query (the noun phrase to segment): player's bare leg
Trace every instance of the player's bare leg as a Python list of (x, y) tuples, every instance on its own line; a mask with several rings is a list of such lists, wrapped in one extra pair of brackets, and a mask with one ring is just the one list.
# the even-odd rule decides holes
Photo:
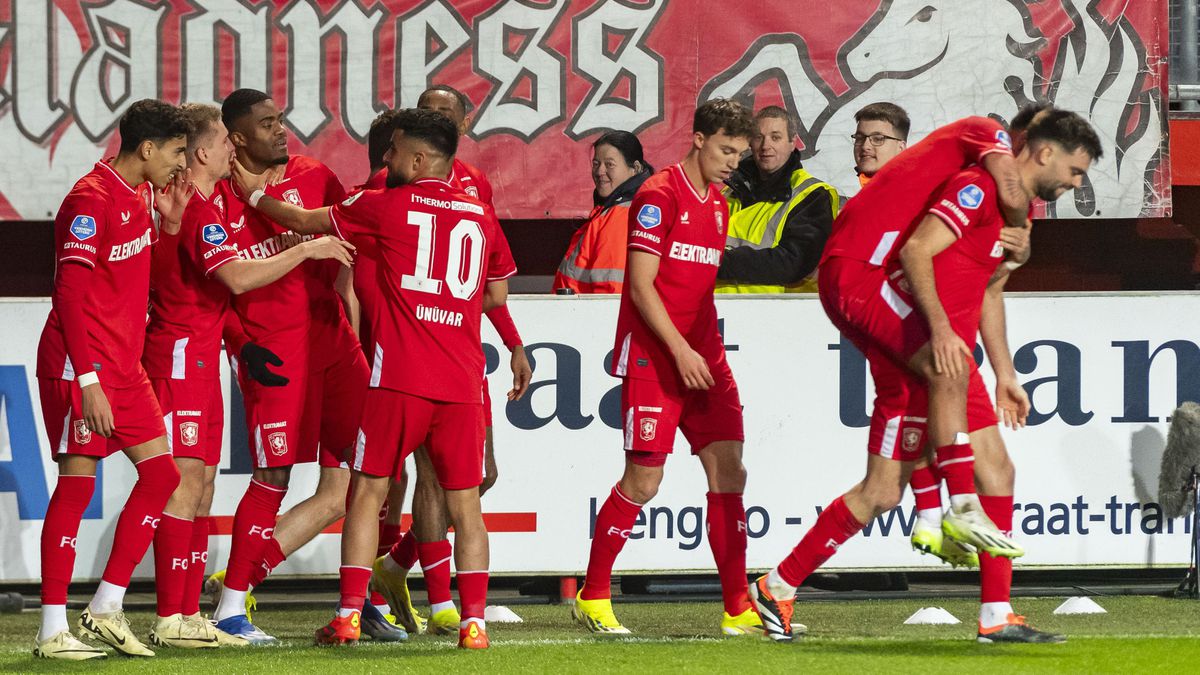
[(186, 618), (182, 607), (188, 581), (195, 516), (205, 490), (206, 468), (202, 459), (191, 457), (176, 457), (174, 461), (180, 473), (180, 483), (166, 504), (154, 540), (155, 576), (157, 599), (157, 621), (149, 636), (150, 642), (157, 646), (187, 648), (216, 648), (219, 640), (208, 622), (191, 621)]
[(592, 632), (613, 635), (629, 634), (628, 630), (617, 621), (611, 605), (611, 578), (615, 560), (623, 548), (642, 507), (656, 496), (664, 474), (663, 465), (665, 455), (627, 452), (624, 473), (598, 512), (584, 583), (577, 596), (572, 612), (574, 619)]
[(705, 471), (708, 485), (706, 519), (708, 538), (721, 583), (724, 611), (721, 623), (722, 633), (730, 635), (761, 634), (761, 621), (749, 602), (746, 569), (747, 534), (743, 498), (746, 481), (746, 470), (742, 461), (743, 445), (740, 441), (718, 441), (705, 446), (697, 454)]
[(475, 649), (489, 647), (484, 616), (486, 604), (490, 562), (488, 534), (483, 519), (478, 486), (466, 489), (444, 490), (446, 507), (455, 530), (456, 536), (454, 551), (457, 584), (462, 611), (459, 629), (459, 647)]
[(1024, 550), (996, 527), (985, 513), (975, 492), (974, 475), (974, 456), (967, 431), (967, 404), (970, 368), (962, 368), (955, 374), (936, 372), (931, 344), (926, 342), (909, 361), (910, 368), (924, 377), (928, 387), (929, 405), (928, 435), (935, 452), (936, 467), (947, 485), (952, 507), (943, 522), (943, 531), (949, 536), (978, 550), (1008, 557), (1018, 557), (1024, 554)]
[(377, 515), (386, 501), (391, 479), (387, 476), (373, 476), (354, 471), (350, 480), (351, 490), (341, 542), (342, 564), (340, 570), (341, 595), (337, 612), (332, 622), (315, 632), (315, 643), (320, 645), (356, 644), (361, 634), (360, 617), (366, 598), (378, 541)]
[[(280, 516), (272, 536), (285, 558), (306, 544), (327, 527), (346, 515), (347, 491), (351, 481), (350, 471), (346, 468), (321, 466), (317, 487), (313, 495), (298, 503)], [(376, 516), (383, 503), (381, 499)]]
[(485, 470), (483, 481), (479, 488), (481, 499), (491, 487), (494, 486), (498, 478), (498, 469), (495, 457), (495, 453), (492, 427), (489, 426), (485, 428), (485, 462), (484, 466)]
[[(419, 546), (417, 533), (416, 498), (414, 493), (414, 518), (408, 532), (400, 533), (404, 500), (408, 482), (408, 470), (403, 470), (399, 478), (394, 481), (388, 493), (388, 511), (381, 527), (381, 538), (373, 568), (370, 602), (378, 607), (389, 609), (386, 619), (411, 634), (424, 633), (426, 628), (425, 619), (420, 616), (413, 605), (407, 582), (408, 573), (417, 564), (419, 557)], [(384, 547), (384, 534), (393, 532), (397, 536)]]
[(426, 449), (422, 446), (415, 453), (416, 476), (413, 501), (413, 527), (418, 545), (418, 552), (430, 605), (429, 632), (437, 634), (454, 634), (461, 622), (461, 616), (454, 604), (450, 588), (451, 583), (450, 560), (453, 554), (451, 544), (447, 537), (450, 520), (444, 493), (437, 480), (437, 475)]
[[(1066, 641), (1065, 636), (1039, 631), (1025, 624), (1024, 618), (1014, 612), (1010, 602), (1012, 574), (1012, 559), (980, 553), (981, 603), (978, 636), (979, 642), (1016, 642), (1057, 643)], [(975, 452), (976, 483), (984, 510), (1002, 531), (1011, 535), (1015, 470), (997, 426), (993, 425), (971, 433), (971, 442)]]
[[(379, 534), (376, 555), (377, 559), (387, 554), (404, 536), (402, 529), (403, 510), (408, 482), (407, 471), (402, 471), (400, 477), (394, 479), (388, 491), (388, 495), (379, 517)], [(390, 604), (378, 591), (371, 589), (368, 600), (389, 622), (396, 623)]]
[[(125, 454), (135, 466), (139, 475), (118, 520), (109, 559), (96, 592), (78, 622), (79, 634), (106, 643), (125, 654), (135, 656), (154, 656), (153, 652), (146, 648), (131, 631), (123, 610), (123, 598), (135, 567), (140, 563), (152, 541), (165, 505), (179, 484), (179, 472), (169, 452), (165, 436), (126, 449)], [(93, 460), (85, 469), (94, 473), (95, 465)]]

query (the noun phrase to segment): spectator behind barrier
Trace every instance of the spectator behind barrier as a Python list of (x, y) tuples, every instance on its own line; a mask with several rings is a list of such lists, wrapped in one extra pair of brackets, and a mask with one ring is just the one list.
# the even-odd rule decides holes
[(852, 136), (855, 167), (859, 177), (860, 185), (864, 186), (884, 165), (907, 147), (907, 140), (910, 127), (910, 120), (905, 110), (896, 104), (889, 102), (878, 102), (867, 105), (855, 113), (856, 131)]
[(555, 293), (621, 293), (624, 278), (628, 229), (628, 209), (634, 195), (648, 177), (653, 174), (653, 169), (643, 156), (642, 146), (634, 134), (624, 131), (610, 131), (601, 136), (593, 145), (592, 176), (595, 187), (593, 194), (594, 207), (585, 222), (573, 236), (567, 252), (556, 273), (553, 288)]
[(815, 278), (807, 279), (815, 272), (839, 206), (837, 192), (832, 186), (814, 177), (802, 167), (799, 151), (795, 149), (796, 128), (794, 120), (782, 107), (768, 106), (756, 114), (757, 131), (750, 141), (751, 153), (727, 180), (724, 193), (728, 199), (730, 219), (725, 253), (718, 271), (717, 293), (761, 293), (812, 292), (816, 291)]

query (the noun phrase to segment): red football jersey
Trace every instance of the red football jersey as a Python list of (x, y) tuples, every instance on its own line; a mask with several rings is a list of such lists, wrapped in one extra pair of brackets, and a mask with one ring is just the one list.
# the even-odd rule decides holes
[(992, 153), (1012, 154), (1010, 137), (1001, 124), (986, 117), (969, 117), (943, 126), (887, 163), (841, 211), (835, 221), (822, 258), (844, 257), (883, 266), (891, 260), (926, 213), (931, 198), (948, 179)]
[[(283, 353), (294, 353), (303, 340), (318, 345), (346, 323), (339, 297), (333, 287), (340, 266), (335, 260), (305, 261), (272, 284), (234, 296), (231, 302), (249, 338), (283, 357)], [(312, 210), (330, 205), (345, 197), (344, 189), (332, 171), (319, 161), (305, 156), (292, 155), (280, 182), (265, 188), (265, 195)], [(220, 188), (224, 195), (231, 238), (244, 259), (266, 259), (281, 252), (281, 236), (288, 231), (252, 208), (235, 195), (228, 181), (223, 181)], [(326, 354), (328, 350), (318, 349), (315, 353)]]
[[(378, 282), (376, 278), (379, 253), (372, 238), (361, 238), (355, 242), (356, 249), (353, 276), (353, 286), (360, 310), (359, 338), (369, 362), (373, 348), (373, 336), (371, 328), (375, 319), (373, 312), (377, 309), (378, 299)], [(388, 170), (386, 167), (371, 175), (366, 183), (358, 187), (357, 191), (385, 189)]]
[(359, 192), (333, 207), (330, 213), (335, 233), (353, 242), (371, 238), (379, 253), (378, 288), (370, 385), (441, 401), (468, 403), (480, 403), (484, 360), (479, 334), (485, 283), (505, 279), (517, 273), (509, 247), (491, 209), (442, 180), (424, 179), (403, 187)]
[[(629, 211), (628, 250), (656, 254), (662, 258), (654, 284), (673, 323), (692, 348), (713, 363), (722, 357), (723, 345), (719, 332), (713, 296), (717, 271), (725, 245), (728, 210), (726, 202), (716, 186), (709, 185), (705, 195), (698, 194), (680, 165), (676, 164), (658, 172), (644, 183), (635, 196)], [(622, 290), (613, 363), (613, 375), (665, 381), (678, 377), (671, 354), (646, 323), (632, 302), (627, 283)]]
[(999, 240), (1004, 221), (999, 210), (995, 181), (988, 172), (980, 167), (972, 167), (956, 175), (947, 182), (927, 213), (939, 217), (958, 236), (958, 241), (934, 257), (934, 272), (939, 300), (954, 325), (973, 328), (978, 326), (984, 293), (990, 279), (1006, 254)]
[[(75, 184), (61, 205), (54, 223), (58, 268), (67, 263), (87, 265), (93, 269), (86, 293), (84, 310), (87, 321), (88, 348), (94, 361), (92, 367), (107, 386), (118, 388), (136, 384), (144, 376), (140, 362), (145, 334), (152, 245), (157, 236), (151, 213), (154, 192), (148, 182), (132, 187), (104, 160)], [(52, 308), (40, 338), (38, 349), (37, 373), (39, 377), (74, 380), (75, 370), (68, 357), (58, 313)]]
[(143, 364), (148, 375), (153, 378), (219, 378), (218, 362), (223, 328), (231, 294), (225, 285), (210, 276), (222, 265), (240, 258), (231, 240), (227, 221), (212, 200), (196, 191), (185, 209), (179, 233), (175, 235), (161, 234), (152, 256), (150, 304), (150, 320), (147, 328)]
[(455, 187), (489, 206), (494, 208), (492, 186), (482, 171), (476, 167), (456, 158), (453, 162), (449, 183)]

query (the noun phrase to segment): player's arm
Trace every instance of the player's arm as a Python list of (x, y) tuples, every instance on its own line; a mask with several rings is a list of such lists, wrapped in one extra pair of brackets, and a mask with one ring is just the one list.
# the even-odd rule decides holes
[(236, 295), (263, 287), (277, 280), (306, 260), (334, 259), (343, 265), (343, 271), (347, 271), (352, 267), (354, 248), (350, 243), (335, 237), (322, 237), (301, 243), (269, 258), (258, 260), (234, 259), (216, 268), (211, 274)]
[(984, 295), (979, 329), (982, 342), (997, 380), (996, 387), (997, 412), (1001, 422), (1012, 429), (1024, 427), (1030, 408), (1030, 401), (1023, 387), (1018, 382), (1007, 339), (1006, 316), (1003, 295), (1003, 290), (1009, 275), (1005, 273), (989, 283)]
[(524, 349), (522, 340), (505, 301), (505, 303), (486, 312), (486, 316), (500, 337), (506, 348), (510, 350), (510, 367), (513, 377), (513, 389), (507, 393), (508, 400), (519, 400), (528, 388), (532, 375), (532, 369)]
[(329, 206), (310, 210), (266, 196), (264, 190), (267, 184), (266, 174), (259, 175), (249, 172), (235, 158), (231, 176), (240, 194), (244, 196), (248, 204), (278, 224), (300, 234), (320, 234), (332, 231), (332, 225), (329, 216)]
[(498, 307), (502, 306), (506, 303), (508, 292), (508, 284), (506, 279), (488, 281), (485, 287), (483, 302), (483, 313), (490, 312)]
[(936, 373), (957, 377), (962, 374), (972, 356), (971, 351), (953, 329), (937, 293), (933, 264), (933, 258), (954, 243), (957, 239), (956, 235), (939, 216), (930, 214), (925, 217), (900, 251), (900, 259), (905, 275), (911, 286), (916, 303), (929, 325)]
[(668, 349), (675, 359), (675, 364), (687, 388), (706, 390), (715, 383), (704, 357), (695, 351), (674, 325), (654, 284), (660, 265), (660, 257), (656, 254), (632, 248), (628, 252), (626, 282), (632, 302), (645, 322)]
[(88, 343), (86, 316), (84, 310), (87, 289), (91, 282), (93, 269), (90, 265), (79, 262), (61, 262), (52, 299), (52, 305), (58, 314), (63, 335), (65, 347), (81, 391), (81, 414), (89, 429), (107, 438), (111, 436), (115, 428), (111, 408), (99, 383), (99, 377), (94, 368)]
[(983, 156), (982, 165), (991, 175), (995, 181), (1000, 209), (1006, 223), (1010, 227), (1027, 227), (1030, 199), (1021, 184), (1015, 160), (1010, 153), (993, 152)]
[[(360, 333), (361, 319), (361, 306), (358, 300), (353, 287), (353, 272), (350, 264), (346, 264), (339, 272), (333, 287), (341, 299), (347, 319), (356, 335)], [(321, 239), (328, 239), (331, 237), (324, 237)]]

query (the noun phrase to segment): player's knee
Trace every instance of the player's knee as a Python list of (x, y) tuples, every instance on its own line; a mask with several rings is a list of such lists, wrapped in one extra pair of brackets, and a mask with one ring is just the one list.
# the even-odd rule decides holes
[(252, 475), (253, 479), (259, 482), (267, 484), (273, 487), (287, 489), (290, 479), (290, 467), (278, 467), (276, 468), (259, 468), (254, 470)]
[(481, 497), (492, 487), (496, 484), (498, 477), (498, 473), (494, 471), (484, 476), (479, 488), (480, 494)]
[(747, 480), (747, 472), (744, 465), (740, 461), (722, 466), (720, 472), (715, 478), (713, 487), (720, 493), (740, 493), (744, 491)]
[(863, 495), (874, 515), (879, 515), (892, 509), (900, 504), (903, 494), (903, 488), (893, 485), (876, 485), (867, 485)]
[(640, 504), (645, 504), (652, 500), (657, 494), (659, 485), (659, 481), (651, 477), (644, 476), (630, 477), (628, 476), (621, 481), (621, 491), (632, 500)]

